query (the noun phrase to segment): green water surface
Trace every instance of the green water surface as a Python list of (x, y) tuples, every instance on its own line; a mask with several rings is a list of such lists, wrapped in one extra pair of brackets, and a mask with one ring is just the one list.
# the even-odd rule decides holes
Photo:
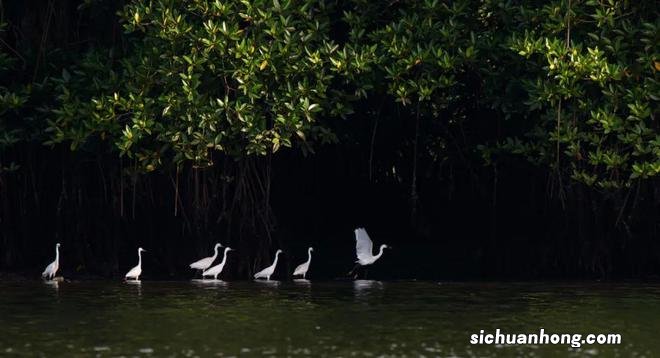
[[(467, 283), (351, 281), (341, 282), (149, 282), (133, 283), (92, 281), (48, 283), (37, 281), (0, 282), (0, 355), (5, 356), (202, 356), (339, 356), (431, 357), (466, 356), (610, 356), (643, 357), (660, 356), (660, 285), (633, 284)], [(470, 336), (483, 330), (493, 332), (498, 328), (507, 333), (537, 333), (541, 327), (550, 333), (617, 333), (622, 335), (622, 345), (585, 345), (578, 349), (565, 345), (471, 345)]]

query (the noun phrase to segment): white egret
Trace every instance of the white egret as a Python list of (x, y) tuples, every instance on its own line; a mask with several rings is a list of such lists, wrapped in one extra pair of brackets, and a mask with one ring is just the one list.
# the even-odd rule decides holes
[(202, 273), (202, 278), (209, 276), (213, 276), (216, 281), (217, 277), (222, 271), (226, 262), (227, 256), (228, 251), (233, 251), (233, 249), (229, 247), (226, 247), (224, 251), (223, 258), (220, 264), (219, 264), (208, 269)]
[(142, 260), (141, 259), (141, 254), (142, 252), (146, 252), (147, 251), (140, 247), (139, 249), (138, 247), (138, 256), (139, 258), (138, 265), (133, 268), (125, 275), (125, 279), (127, 280), (132, 279), (138, 281), (140, 276), (142, 271), (141, 264)]
[(191, 269), (195, 269), (203, 271), (202, 272), (208, 269), (213, 263), (217, 257), (218, 255), (218, 249), (223, 246), (219, 243), (216, 243), (215, 247), (214, 248), (214, 255), (212, 256), (201, 259), (189, 265)]
[(303, 275), (302, 276), (304, 280), (306, 275), (306, 274), (309, 268), (311, 260), (311, 254), (314, 248), (310, 247), (308, 249), (308, 260), (304, 263), (303, 263), (296, 267), (294, 271), (293, 276)]
[(380, 250), (377, 255), (373, 255), (373, 243), (369, 236), (364, 228), (355, 228), (356, 246), (356, 254), (357, 258), (356, 265), (349, 273), (349, 275), (353, 273), (359, 266), (367, 266), (372, 264), (379, 259), (382, 255), (385, 248), (389, 248), (390, 247), (384, 244), (380, 245)]
[(278, 249), (275, 255), (275, 257), (274, 261), (272, 265), (255, 274), (254, 277), (256, 279), (261, 278), (265, 278), (269, 281), (270, 280), (270, 276), (274, 273), (278, 260), (278, 255), (284, 251)]
[(54, 261), (47, 266), (42, 274), (42, 277), (45, 278), (49, 279), (53, 279), (59, 268), (59, 251), (60, 243), (56, 243), (56, 256)]

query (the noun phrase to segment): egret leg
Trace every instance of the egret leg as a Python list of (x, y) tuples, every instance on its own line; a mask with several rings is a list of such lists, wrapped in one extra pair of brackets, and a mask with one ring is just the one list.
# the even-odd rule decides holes
[(349, 276), (353, 275), (353, 274), (360, 266), (359, 262), (358, 264), (355, 265), (352, 270), (349, 271), (347, 275)]

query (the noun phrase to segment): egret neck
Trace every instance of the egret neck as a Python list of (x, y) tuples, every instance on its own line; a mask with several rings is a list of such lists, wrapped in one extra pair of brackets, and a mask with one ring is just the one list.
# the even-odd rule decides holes
[(374, 257), (374, 261), (375, 261), (381, 257), (383, 253), (384, 248), (387, 246), (385, 245), (384, 244), (380, 246), (380, 249), (378, 254)]
[(226, 261), (227, 255), (227, 254), (230, 249), (231, 248), (227, 247), (224, 252), (223, 259), (221, 263), (221, 265), (225, 266), (224, 265)]
[(273, 268), (276, 267), (278, 260), (279, 254), (282, 252), (278, 251), (276, 254), (275, 260), (274, 261), (272, 265)]
[(219, 245), (216, 244), (214, 248), (214, 253), (212, 263), (217, 258)]

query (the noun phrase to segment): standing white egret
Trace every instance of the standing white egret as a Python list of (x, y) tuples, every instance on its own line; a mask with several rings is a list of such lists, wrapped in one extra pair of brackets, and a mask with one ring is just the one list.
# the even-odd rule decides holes
[(224, 251), (223, 258), (220, 264), (219, 264), (208, 269), (202, 273), (202, 278), (209, 276), (213, 276), (215, 280), (217, 280), (217, 276), (221, 273), (224, 267), (227, 257), (228, 250), (229, 251), (233, 251), (233, 249), (229, 247), (226, 247)]
[(218, 255), (218, 249), (222, 247), (221, 243), (216, 243), (215, 247), (214, 248), (214, 255), (212, 256), (201, 259), (189, 265), (191, 269), (195, 269), (203, 271), (202, 272), (208, 269), (213, 263), (217, 257)]
[(367, 266), (372, 264), (379, 259), (382, 255), (385, 248), (389, 248), (390, 247), (384, 244), (380, 245), (380, 250), (377, 255), (373, 255), (373, 243), (369, 236), (364, 228), (355, 228), (356, 246), (356, 254), (357, 258), (356, 265), (349, 273), (349, 275), (353, 273), (359, 266)]
[(56, 243), (56, 256), (54, 261), (47, 266), (42, 274), (42, 278), (52, 279), (55, 275), (57, 272), (59, 268), (59, 251), (60, 243)]
[(278, 249), (275, 255), (275, 257), (274, 261), (272, 265), (255, 274), (254, 277), (255, 279), (262, 278), (266, 278), (266, 280), (270, 281), (270, 276), (274, 273), (278, 260), (278, 258), (279, 254), (283, 252), (282, 250)]
[(302, 275), (304, 280), (309, 267), (311, 260), (311, 254), (314, 248), (310, 247), (308, 249), (308, 260), (304, 263), (303, 263), (296, 267), (294, 271), (293, 276)]
[(125, 275), (125, 279), (128, 280), (128, 279), (139, 280), (139, 276), (140, 276), (142, 271), (141, 264), (142, 260), (141, 258), (141, 254), (142, 252), (146, 252), (147, 251), (140, 247), (139, 249), (138, 247), (138, 256), (139, 258), (138, 265), (133, 268)]

